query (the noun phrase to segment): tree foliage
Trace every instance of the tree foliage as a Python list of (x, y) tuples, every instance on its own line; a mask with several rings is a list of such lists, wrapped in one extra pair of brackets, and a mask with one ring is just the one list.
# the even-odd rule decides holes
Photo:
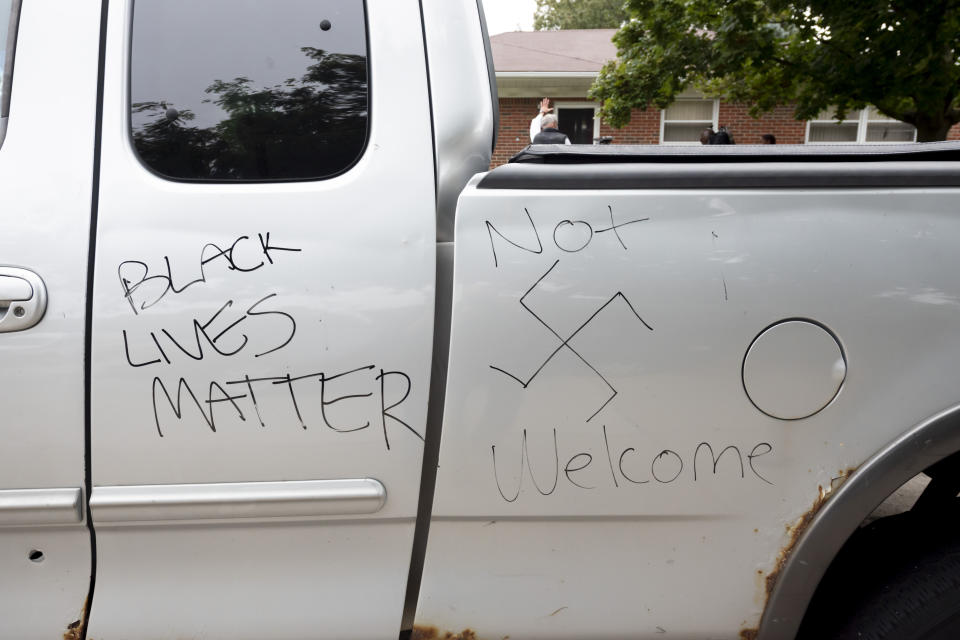
[(619, 27), (626, 19), (627, 14), (624, 5), (624, 0), (537, 0), (537, 7), (535, 12), (533, 25), (536, 30), (613, 28)]
[(795, 118), (808, 120), (835, 106), (838, 119), (850, 111), (872, 104), (885, 115), (917, 126), (919, 141), (944, 140), (950, 127), (960, 120), (960, 0), (808, 0), (802, 3), (785, 0), (626, 0), (630, 20), (614, 36), (619, 58), (605, 65), (589, 95), (602, 103), (601, 115), (615, 127), (629, 122), (631, 108), (666, 107), (682, 91), (691, 85), (711, 96), (751, 104), (755, 116), (780, 104), (795, 103)]

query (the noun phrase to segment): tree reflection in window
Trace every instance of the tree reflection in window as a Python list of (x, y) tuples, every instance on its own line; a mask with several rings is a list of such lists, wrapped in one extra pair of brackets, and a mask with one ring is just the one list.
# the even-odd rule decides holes
[(331, 53), (312, 47), (301, 47), (301, 51), (311, 61), (304, 75), (269, 87), (256, 88), (250, 79), (242, 76), (229, 80), (216, 79), (205, 90), (211, 97), (201, 100), (215, 104), (227, 115), (219, 123), (205, 128), (192, 125), (194, 114), (190, 108), (162, 100), (132, 103), (132, 113), (141, 116), (133, 131), (134, 144), (142, 160), (157, 173), (174, 178), (226, 181), (272, 180), (318, 178), (337, 174), (352, 165), (362, 151), (366, 141), (368, 101), (366, 56)]

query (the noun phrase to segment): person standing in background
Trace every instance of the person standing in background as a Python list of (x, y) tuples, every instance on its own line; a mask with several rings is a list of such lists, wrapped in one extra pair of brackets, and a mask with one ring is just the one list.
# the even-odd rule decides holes
[(532, 144), (534, 139), (542, 130), (542, 121), (543, 117), (553, 110), (550, 106), (550, 100), (547, 98), (543, 98), (539, 104), (539, 113), (531, 120), (530, 127), (530, 139)]
[(557, 127), (558, 120), (556, 115), (552, 114), (546, 114), (541, 119), (542, 130), (533, 139), (533, 144), (563, 144), (570, 145), (571, 143), (568, 137), (562, 132)]
[(539, 105), (540, 113), (532, 119), (530, 126), (530, 135), (531, 143), (536, 144), (571, 144), (569, 138), (558, 129), (558, 119), (556, 115), (549, 112), (553, 110), (548, 98), (543, 98)]
[(717, 145), (730, 145), (735, 144), (732, 136), (725, 126), (720, 126), (717, 130), (715, 134), (711, 139), (710, 144)]

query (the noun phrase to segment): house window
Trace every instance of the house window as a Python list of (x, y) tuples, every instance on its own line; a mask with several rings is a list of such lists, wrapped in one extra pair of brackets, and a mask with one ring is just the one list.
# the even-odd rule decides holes
[(871, 107), (866, 110), (866, 121), (865, 142), (914, 142), (916, 138), (916, 127), (890, 118), (879, 112), (875, 108)]
[(865, 109), (848, 111), (846, 119), (839, 121), (833, 118), (836, 110), (830, 109), (823, 112), (815, 119), (808, 122), (806, 142), (814, 144), (861, 143), (878, 143), (913, 142), (916, 138), (916, 130), (913, 126), (887, 117), (879, 112), (873, 106)]
[(687, 144), (694, 144), (698, 143), (702, 131), (709, 128), (716, 129), (718, 117), (719, 105), (718, 100), (692, 99), (679, 99), (661, 112), (661, 132), (660, 139), (661, 143)]
[(132, 26), (130, 76), (130, 122), (133, 145), (142, 162), (156, 173), (172, 179), (229, 182), (320, 179), (332, 177), (349, 169), (365, 150), (368, 133), (368, 77), (365, 14), (363, 0), (152, 0), (135, 0)]

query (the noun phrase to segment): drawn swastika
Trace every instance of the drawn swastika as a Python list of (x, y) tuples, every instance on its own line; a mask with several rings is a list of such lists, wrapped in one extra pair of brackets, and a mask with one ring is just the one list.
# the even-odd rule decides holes
[(586, 421), (589, 422), (596, 417), (619, 393), (605, 376), (569, 343), (616, 300), (620, 300), (647, 330), (653, 331), (653, 327), (648, 324), (638, 313), (626, 295), (621, 291), (616, 292), (578, 326), (572, 333), (564, 337), (532, 308), (527, 303), (527, 298), (551, 273), (559, 263), (557, 259), (548, 270), (538, 278), (519, 300), (519, 304), (559, 341), (558, 345), (525, 379), (491, 363), (490, 367), (514, 380), (526, 389), (547, 366), (562, 350), (566, 349), (574, 355), (598, 377), (603, 381), (610, 391), (610, 395), (593, 413)]

